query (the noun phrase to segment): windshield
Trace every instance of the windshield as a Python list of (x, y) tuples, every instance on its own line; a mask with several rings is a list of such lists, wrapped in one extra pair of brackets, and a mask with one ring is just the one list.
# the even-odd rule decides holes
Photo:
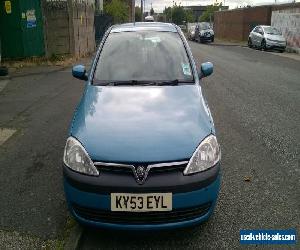
[(200, 30), (205, 30), (210, 29), (210, 27), (209, 23), (200, 23), (199, 26)]
[(177, 33), (169, 32), (142, 31), (132, 32), (111, 33), (106, 40), (97, 65), (94, 78), (94, 82), (131, 81), (193, 81), (193, 76), (189, 60), (185, 48), (181, 39)]
[(280, 35), (280, 33), (276, 28), (272, 27), (264, 27), (264, 29), (265, 33), (273, 35)]

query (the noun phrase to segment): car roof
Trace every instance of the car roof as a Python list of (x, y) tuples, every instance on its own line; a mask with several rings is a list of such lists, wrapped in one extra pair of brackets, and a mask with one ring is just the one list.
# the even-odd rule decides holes
[(118, 25), (114, 25), (111, 30), (111, 33), (128, 32), (143, 31), (154, 31), (173, 32), (177, 32), (176, 26), (174, 24), (158, 22), (137, 22), (133, 23), (127, 23)]

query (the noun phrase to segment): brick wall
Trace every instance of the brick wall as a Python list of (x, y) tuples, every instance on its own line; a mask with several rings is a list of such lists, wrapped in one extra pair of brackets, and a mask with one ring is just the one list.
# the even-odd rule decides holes
[(244, 9), (243, 14), (243, 29), (242, 40), (248, 40), (248, 37), (250, 32), (255, 26), (260, 25), (270, 25), (271, 15), (271, 8), (265, 6), (261, 6), (263, 7), (260, 7)]
[(214, 28), (215, 36), (218, 38), (232, 40), (243, 40), (243, 14), (242, 16), (243, 11), (241, 10), (235, 10), (233, 11), (224, 11), (216, 12), (214, 15)]

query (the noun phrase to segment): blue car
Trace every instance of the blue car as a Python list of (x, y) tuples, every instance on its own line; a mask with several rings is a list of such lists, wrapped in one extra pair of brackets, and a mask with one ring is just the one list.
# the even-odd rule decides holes
[(213, 73), (213, 64), (204, 62), (197, 71), (189, 46), (180, 29), (175, 24), (153, 23), (142, 23), (124, 24), (111, 27), (106, 33), (100, 45), (91, 68), (88, 73), (83, 65), (74, 66), (72, 72), (73, 76), (86, 82), (84, 92), (74, 114), (64, 151), (63, 162), (64, 187), (67, 202), (70, 212), (81, 225), (113, 229), (138, 230), (170, 229), (198, 224), (208, 219), (213, 213), (220, 187), (220, 164), (221, 152), (215, 133), (214, 123), (208, 106), (203, 96), (199, 80)]

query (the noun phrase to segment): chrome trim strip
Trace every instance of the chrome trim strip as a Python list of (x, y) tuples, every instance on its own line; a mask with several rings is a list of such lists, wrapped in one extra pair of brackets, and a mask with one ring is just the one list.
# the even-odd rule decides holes
[[(156, 168), (172, 166), (180, 166), (178, 165), (188, 164), (189, 161), (179, 161), (177, 162), (168, 162), (164, 163), (150, 164), (146, 167), (144, 175), (142, 179), (139, 178), (137, 171), (134, 165), (124, 164), (116, 163), (98, 162), (94, 162), (94, 165), (97, 166), (108, 166), (124, 168), (128, 168), (132, 170), (136, 180), (138, 184), (142, 185), (145, 181), (148, 175), (148, 174), (152, 168)], [(142, 166), (142, 164), (137, 163), (136, 166)], [(99, 170), (99, 171), (101, 175), (101, 167)]]
[(98, 162), (94, 162), (94, 165), (97, 166), (102, 166), (100, 165), (105, 166), (120, 167), (124, 167), (124, 168), (128, 167), (132, 167), (133, 165), (124, 164), (114, 163)]
[[(186, 164), (190, 161), (179, 161), (177, 162), (173, 162), (159, 163), (146, 165), (151, 168), (156, 167), (161, 167), (176, 166)], [(113, 163), (101, 162), (94, 162), (94, 165), (97, 166), (106, 166), (119, 167), (130, 168), (135, 166), (131, 164), (129, 164)], [(138, 163), (135, 165), (143, 165), (139, 163)]]
[(174, 162), (160, 163), (147, 165), (152, 168), (153, 167), (161, 167), (176, 166), (186, 164), (190, 161), (180, 161), (178, 162)]

